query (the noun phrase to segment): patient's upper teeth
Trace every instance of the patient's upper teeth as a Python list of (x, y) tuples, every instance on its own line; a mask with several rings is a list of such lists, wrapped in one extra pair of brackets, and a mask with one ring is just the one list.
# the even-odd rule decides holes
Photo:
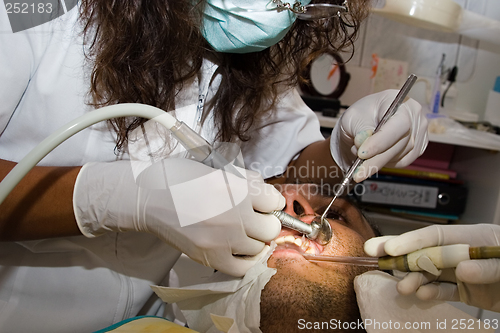
[(284, 237), (280, 237), (275, 239), (276, 244), (280, 245), (285, 243), (285, 239)]
[(285, 235), (287, 236), (282, 236), (275, 239), (276, 244), (278, 245), (289, 244), (293, 244), (299, 247), (306, 253), (313, 254), (317, 254), (317, 250), (313, 243), (311, 243), (309, 239), (305, 238), (302, 234), (302, 236), (296, 235)]

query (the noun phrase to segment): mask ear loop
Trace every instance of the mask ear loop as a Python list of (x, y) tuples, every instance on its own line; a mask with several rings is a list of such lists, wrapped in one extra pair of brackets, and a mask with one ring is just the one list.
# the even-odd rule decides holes
[(302, 14), (306, 12), (305, 6), (304, 6), (297, 0), (295, 2), (292, 6), (290, 3), (284, 3), (280, 0), (273, 0), (273, 3), (275, 3), (279, 11), (284, 10), (289, 10), (296, 14)]

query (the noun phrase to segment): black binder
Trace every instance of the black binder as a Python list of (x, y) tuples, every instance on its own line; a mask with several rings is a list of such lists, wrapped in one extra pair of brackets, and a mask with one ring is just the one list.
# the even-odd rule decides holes
[(377, 175), (357, 185), (351, 194), (355, 196), (358, 201), (367, 206), (374, 206), (419, 212), (447, 215), (459, 215), (464, 212), (467, 198), (467, 188), (462, 184), (458, 183), (437, 181), (381, 175)]

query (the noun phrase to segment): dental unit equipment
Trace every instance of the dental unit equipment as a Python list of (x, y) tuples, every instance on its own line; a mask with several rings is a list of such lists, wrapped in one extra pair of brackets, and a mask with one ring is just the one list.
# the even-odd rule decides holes
[[(417, 75), (411, 74), (406, 81), (401, 89), (388, 109), (374, 130), (372, 135), (378, 132), (383, 125), (395, 114), (399, 107), (401, 105), (417, 79)], [(336, 198), (342, 194), (348, 187), (354, 173), (364, 160), (358, 157), (351, 166), (348, 170), (343, 180), (340, 184), (336, 191), (334, 196), (330, 203), (325, 210), (321, 217), (322, 225), (326, 219), (326, 215)]]
[(319, 255), (303, 254), (304, 258), (310, 261), (319, 262), (327, 262), (356, 265), (370, 267), (374, 267), (380, 270), (397, 270), (407, 272), (425, 271), (435, 275), (439, 275), (441, 269), (456, 267), (460, 262), (468, 260), (483, 259), (500, 258), (500, 246), (471, 247), (467, 244), (455, 244), (453, 245), (431, 247), (418, 250), (405, 255), (397, 256), (386, 256), (378, 258), (372, 257), (325, 256)]
[(321, 222), (314, 221), (310, 224), (304, 222), (282, 211), (274, 211), (273, 214), (279, 219), (283, 226), (287, 227), (294, 230), (298, 231), (303, 234), (308, 238), (315, 241), (320, 245), (324, 245), (328, 244), (332, 237), (332, 230), (329, 222), (325, 219), (321, 220)]

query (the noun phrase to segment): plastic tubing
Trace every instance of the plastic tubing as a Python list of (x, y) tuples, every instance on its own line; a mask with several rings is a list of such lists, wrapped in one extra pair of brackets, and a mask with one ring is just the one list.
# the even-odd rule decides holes
[[(50, 152), (60, 144), (75, 134), (88, 127), (99, 122), (110, 119), (120, 117), (136, 116), (154, 120), (161, 124), (170, 130), (180, 127), (182, 123), (165, 111), (155, 107), (143, 104), (133, 103), (125, 103), (105, 107), (92, 111), (76, 119), (57, 130), (39, 144), (26, 155), (9, 173), (0, 184), (0, 205), (11, 191), (32, 168)], [(184, 145), (187, 142), (180, 142)]]

